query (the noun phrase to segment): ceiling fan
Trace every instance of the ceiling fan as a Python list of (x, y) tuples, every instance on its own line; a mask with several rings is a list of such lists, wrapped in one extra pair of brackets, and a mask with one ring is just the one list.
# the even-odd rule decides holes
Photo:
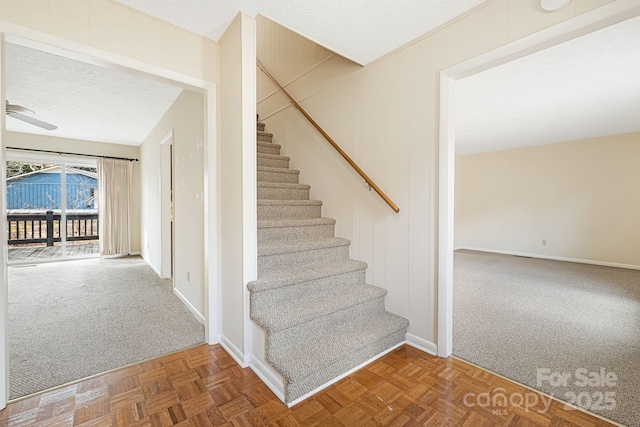
[(24, 113), (36, 114), (33, 111), (19, 105), (14, 105), (6, 101), (6, 114), (14, 118), (50, 131), (57, 129), (57, 126), (37, 119)]

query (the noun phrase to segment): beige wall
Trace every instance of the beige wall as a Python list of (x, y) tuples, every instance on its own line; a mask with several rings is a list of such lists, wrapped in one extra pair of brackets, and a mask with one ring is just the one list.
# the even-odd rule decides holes
[(221, 342), (240, 364), (245, 364), (245, 356), (250, 353), (249, 343), (250, 339), (248, 316), (248, 293), (245, 285), (256, 278), (257, 241), (256, 202), (256, 98), (255, 49), (256, 37), (255, 20), (239, 13), (220, 41), (220, 58), (221, 62), (219, 100), (219, 155), (218, 174), (220, 195), (219, 202), (220, 263), (219, 275), (221, 306)]
[[(217, 43), (158, 20), (109, 0), (0, 0), (0, 20), (67, 40), (96, 48), (100, 50), (132, 59), (190, 76), (213, 82), (217, 81), (217, 69), (218, 47)], [(7, 32), (13, 32), (8, 27)]]
[[(129, 158), (139, 158), (140, 152), (139, 147), (126, 145), (112, 144), (39, 135), (11, 132), (5, 132), (6, 147), (26, 148), (44, 150), (59, 151), (96, 156), (109, 156)], [(132, 254), (141, 252), (140, 235), (140, 162), (133, 162), (133, 180), (131, 206), (131, 229), (130, 242)], [(21, 153), (18, 149), (15, 153)]]
[(543, 14), (537, 0), (497, 0), (379, 60), (338, 80), (301, 102), (310, 113), (401, 208), (397, 215), (381, 201), (309, 125), (290, 107), (266, 120), (268, 130), (275, 133), (274, 141), (283, 145), (283, 154), (292, 156), (291, 167), (301, 169), (300, 181), (312, 184), (311, 197), (324, 200), (323, 215), (338, 219), (337, 234), (352, 240), (351, 256), (369, 263), (368, 282), (388, 289), (387, 309), (409, 318), (411, 338), (433, 349), (437, 333), (436, 254), (437, 149), (439, 133), (439, 72), (448, 67), (538, 31), (552, 24), (606, 4), (612, 0), (574, 0), (564, 11), (554, 14)]
[[(295, 99), (299, 101), (327, 87), (342, 77), (363, 67), (311, 41), (297, 33), (263, 16), (257, 16), (257, 59)], [(266, 119), (290, 105), (289, 101), (277, 88), (261, 70), (257, 70), (257, 83), (258, 114), (262, 120)]]
[(640, 266), (640, 169), (637, 164), (640, 157), (640, 133), (622, 135), (456, 157), (455, 240), (456, 247), (464, 247)]
[(174, 170), (174, 234), (174, 287), (200, 315), (200, 321), (204, 315), (204, 150), (203, 140), (204, 99), (202, 94), (184, 90), (146, 139), (140, 148), (141, 168), (141, 233), (140, 237), (143, 257), (157, 272), (161, 272), (162, 252), (161, 229), (161, 143), (166, 135), (173, 130)]

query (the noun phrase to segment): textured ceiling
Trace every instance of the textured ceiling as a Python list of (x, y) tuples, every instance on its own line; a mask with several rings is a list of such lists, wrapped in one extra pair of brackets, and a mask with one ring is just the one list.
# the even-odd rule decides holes
[(553, 143), (640, 131), (640, 16), (461, 80), (456, 85), (456, 151), (461, 154), (466, 154)]
[(10, 131), (131, 145), (141, 144), (180, 93), (182, 89), (124, 72), (104, 68), (12, 43), (6, 43), (6, 98), (10, 103), (20, 105), (34, 111), (36, 118), (59, 126), (57, 130), (50, 132), (10, 117), (6, 118), (6, 128)]
[(354, 61), (364, 65), (374, 60), (484, 2), (484, 0), (347, 0), (216, 0), (117, 0), (117, 2), (205, 37), (218, 41), (239, 10), (250, 16), (261, 14)]

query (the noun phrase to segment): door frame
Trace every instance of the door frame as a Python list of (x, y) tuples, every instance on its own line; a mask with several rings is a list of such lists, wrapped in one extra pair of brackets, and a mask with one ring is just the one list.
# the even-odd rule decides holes
[(172, 128), (161, 140), (160, 144), (161, 148), (160, 195), (161, 208), (160, 206), (161, 220), (161, 266), (160, 268), (161, 278), (173, 279), (173, 258), (174, 246), (172, 220), (173, 198), (172, 194), (173, 186), (173, 152), (174, 134)]
[[(4, 69), (4, 47), (5, 35), (16, 36), (46, 45), (54, 53), (108, 68), (139, 74), (203, 94), (204, 102), (204, 225), (205, 244), (204, 251), (205, 341), (210, 345), (218, 343), (220, 339), (219, 322), (220, 302), (218, 296), (218, 226), (217, 131), (217, 84), (209, 81), (118, 55), (93, 47), (57, 37), (15, 24), (0, 21), (0, 101), (5, 100)], [(7, 238), (6, 227), (0, 227), (0, 304), (0, 384), (0, 410), (6, 407), (9, 397), (9, 380), (7, 330), (8, 293), (7, 272)], [(6, 165), (5, 116), (6, 110), (4, 102), (0, 102), (0, 172), (2, 176), (0, 186), (1, 195), (0, 200), (1, 221), (6, 224)]]
[(437, 291), (437, 352), (439, 357), (447, 357), (452, 354), (453, 332), (453, 281), (455, 166), (455, 91), (456, 81), (531, 54), (640, 15), (640, 5), (637, 0), (617, 0), (610, 3), (506, 45), (440, 71), (440, 119), (438, 169), (438, 247), (437, 256), (438, 262)]
[(5, 124), (6, 118), (5, 91), (4, 79), (5, 75), (4, 63), (5, 41), (4, 34), (0, 32), (0, 173), (1, 177), (0, 192), (0, 212), (3, 226), (0, 229), (1, 248), (0, 255), (0, 409), (5, 408), (9, 397), (9, 363), (7, 343), (8, 329), (8, 245), (8, 234), (5, 225), (7, 220), (6, 203), (6, 161)]

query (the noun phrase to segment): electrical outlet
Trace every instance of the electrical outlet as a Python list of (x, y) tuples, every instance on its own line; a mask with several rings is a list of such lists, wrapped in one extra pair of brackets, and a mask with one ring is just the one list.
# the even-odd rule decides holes
[(187, 281), (190, 281), (190, 271), (187, 271)]
[(542, 245), (547, 245), (547, 240), (545, 239), (542, 240)]

